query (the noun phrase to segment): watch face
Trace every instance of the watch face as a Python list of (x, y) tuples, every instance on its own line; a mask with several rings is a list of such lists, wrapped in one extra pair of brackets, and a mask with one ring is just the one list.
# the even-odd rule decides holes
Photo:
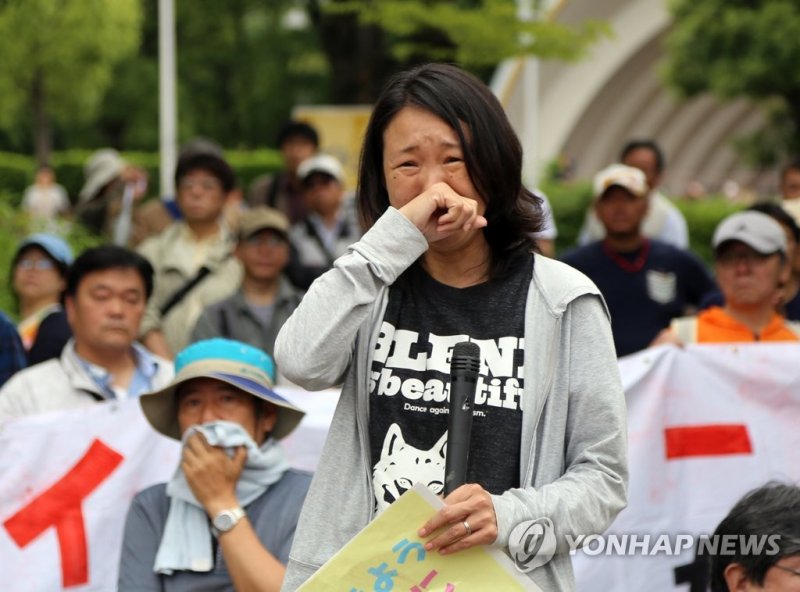
[(215, 517), (213, 523), (215, 527), (221, 532), (225, 532), (229, 530), (234, 526), (235, 522), (234, 518), (229, 511), (226, 511), (221, 513)]

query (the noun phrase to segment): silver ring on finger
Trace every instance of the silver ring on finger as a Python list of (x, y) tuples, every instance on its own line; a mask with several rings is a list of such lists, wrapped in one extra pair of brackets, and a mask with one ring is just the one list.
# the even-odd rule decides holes
[(472, 529), (469, 524), (467, 520), (463, 520), (463, 525), (465, 528), (466, 533), (465, 536), (469, 537), (472, 533)]

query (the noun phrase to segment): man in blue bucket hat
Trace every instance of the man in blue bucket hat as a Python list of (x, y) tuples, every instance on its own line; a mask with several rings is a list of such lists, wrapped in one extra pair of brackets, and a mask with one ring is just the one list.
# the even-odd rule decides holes
[(290, 469), (277, 442), (291, 432), (299, 423), (304, 413), (274, 391), (275, 367), (271, 356), (245, 343), (224, 339), (209, 339), (189, 345), (175, 359), (175, 379), (165, 388), (139, 398), (146, 419), (159, 433), (182, 442), (182, 460), (171, 482), (146, 489), (134, 498), (126, 522), (119, 576), (119, 591), (166, 590), (172, 591), (245, 589), (279, 591), (299, 514), (311, 478), (310, 474)]

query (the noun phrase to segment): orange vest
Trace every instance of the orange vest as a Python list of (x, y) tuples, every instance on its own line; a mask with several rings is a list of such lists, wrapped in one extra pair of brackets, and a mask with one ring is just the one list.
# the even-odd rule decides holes
[(787, 326), (784, 318), (776, 313), (772, 317), (767, 325), (762, 331), (760, 335), (756, 335), (752, 330), (730, 316), (720, 307), (711, 307), (697, 315), (697, 343), (763, 342), (786, 341), (799, 341), (798, 335)]

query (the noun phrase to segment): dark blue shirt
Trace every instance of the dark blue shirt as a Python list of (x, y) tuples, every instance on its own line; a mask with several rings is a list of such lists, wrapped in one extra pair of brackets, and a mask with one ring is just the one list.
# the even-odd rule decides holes
[[(703, 263), (693, 254), (659, 241), (651, 240), (648, 247), (644, 246), (633, 252), (612, 254), (602, 241), (595, 242), (567, 253), (562, 260), (587, 275), (598, 287), (606, 300), (611, 316), (612, 330), (618, 356), (623, 356), (646, 348), (661, 330), (667, 327), (673, 318), (684, 315), (689, 307), (697, 307), (707, 292), (715, 289), (715, 285)], [(648, 249), (642, 259), (643, 249)]]
[(72, 330), (68, 323), (66, 313), (60, 308), (45, 317), (40, 324), (34, 341), (30, 349), (27, 353), (27, 364), (31, 366), (60, 356), (64, 346), (72, 336)]
[(15, 326), (4, 313), (0, 312), (0, 387), (14, 374), (18, 371), (26, 367), (26, 356), (24, 348)]

